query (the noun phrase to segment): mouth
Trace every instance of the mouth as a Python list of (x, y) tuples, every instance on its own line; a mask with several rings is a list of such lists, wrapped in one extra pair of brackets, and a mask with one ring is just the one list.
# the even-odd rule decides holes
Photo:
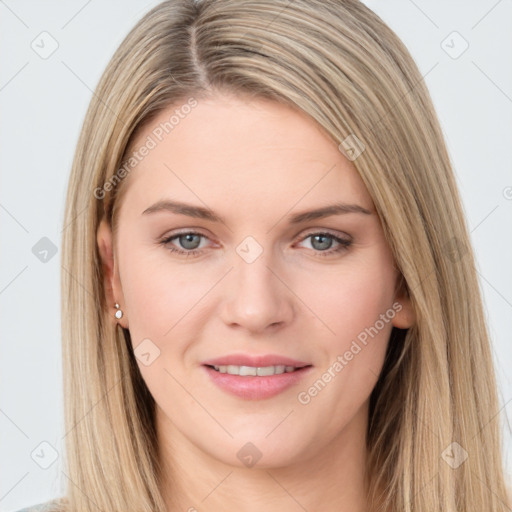
[(210, 380), (222, 391), (245, 400), (260, 400), (273, 397), (298, 384), (313, 368), (312, 364), (280, 356), (259, 356), (233, 355), (204, 362), (202, 366), (206, 372)]
[(222, 374), (236, 375), (238, 376), (247, 377), (252, 376), (265, 377), (287, 373), (293, 373), (308, 367), (312, 365), (296, 366), (281, 365), (261, 366), (256, 367), (254, 366), (223, 365), (222, 365), (205, 365)]

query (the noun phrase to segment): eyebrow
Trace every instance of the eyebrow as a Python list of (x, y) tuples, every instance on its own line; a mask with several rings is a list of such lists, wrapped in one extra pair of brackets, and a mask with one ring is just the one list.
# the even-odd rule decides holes
[[(225, 223), (224, 219), (209, 209), (181, 202), (168, 200), (160, 200), (142, 212), (142, 216), (157, 212), (167, 211), (176, 214), (203, 219), (208, 221)], [(367, 215), (373, 215), (371, 211), (357, 204), (338, 203), (311, 210), (303, 211), (289, 216), (289, 224), (297, 224), (331, 216), (353, 213), (357, 213)]]

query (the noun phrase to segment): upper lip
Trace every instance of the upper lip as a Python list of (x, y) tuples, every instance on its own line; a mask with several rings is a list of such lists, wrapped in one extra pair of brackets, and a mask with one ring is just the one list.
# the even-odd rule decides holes
[(264, 355), (234, 354), (223, 356), (205, 361), (202, 364), (212, 366), (219, 366), (232, 365), (239, 366), (262, 367), (283, 365), (286, 366), (292, 366), (298, 368), (308, 366), (310, 366), (310, 363), (279, 355), (272, 354)]

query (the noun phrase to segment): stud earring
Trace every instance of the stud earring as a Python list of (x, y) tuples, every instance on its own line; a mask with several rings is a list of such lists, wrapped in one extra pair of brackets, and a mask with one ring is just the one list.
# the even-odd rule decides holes
[(121, 307), (116, 302), (115, 307), (117, 311), (115, 312), (115, 316), (117, 319), (121, 319), (123, 315), (123, 313), (121, 309), (118, 309)]

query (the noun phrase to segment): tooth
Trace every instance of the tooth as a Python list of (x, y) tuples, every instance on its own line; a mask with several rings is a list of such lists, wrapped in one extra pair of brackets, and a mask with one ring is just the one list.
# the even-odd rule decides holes
[(260, 376), (269, 376), (274, 375), (275, 371), (275, 367), (271, 366), (267, 367), (258, 367), (257, 370), (257, 375)]
[(217, 366), (213, 365), (214, 369), (220, 373), (227, 373), (232, 375), (245, 376), (267, 376), (278, 375), (286, 372), (289, 373), (298, 369), (293, 366), (277, 365), (275, 366), (259, 367), (229, 365), (221, 365)]
[(257, 370), (259, 370), (259, 367), (258, 369), (254, 367), (244, 366), (240, 366), (239, 369), (239, 375), (242, 376), (256, 376), (257, 374)]

